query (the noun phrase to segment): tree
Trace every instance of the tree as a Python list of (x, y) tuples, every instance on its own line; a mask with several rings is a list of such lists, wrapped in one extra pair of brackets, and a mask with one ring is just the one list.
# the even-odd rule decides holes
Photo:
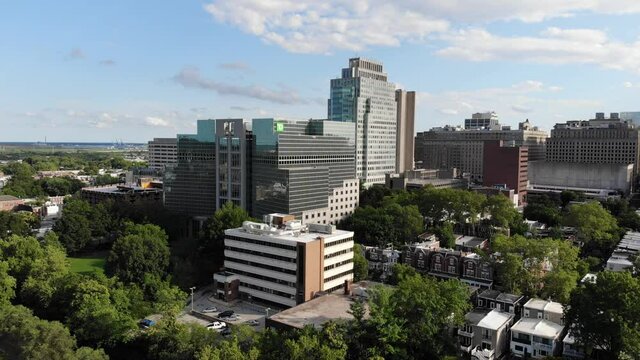
[(8, 358), (24, 359), (81, 360), (104, 360), (109, 359), (102, 350), (95, 350), (87, 348), (76, 349), (76, 340), (69, 334), (69, 330), (58, 322), (49, 322), (33, 316), (30, 310), (22, 306), (5, 306), (0, 308), (0, 347)]
[(379, 185), (374, 185), (366, 189), (360, 191), (359, 201), (359, 205), (362, 207), (368, 206), (377, 207), (381, 206), (383, 199), (387, 196), (392, 194), (391, 190), (385, 186)]
[(364, 250), (362, 246), (358, 244), (354, 244), (353, 252), (354, 274), (354, 281), (359, 281), (367, 279), (368, 273), (368, 262), (364, 255)]
[(124, 234), (115, 241), (106, 262), (106, 273), (110, 275), (114, 275), (124, 282), (129, 283), (143, 284), (145, 280), (145, 275), (148, 274), (161, 278), (165, 277), (168, 268), (170, 255), (168, 244), (168, 238), (165, 232), (160, 227), (151, 224), (139, 225), (135, 225), (129, 224), (125, 230)]
[(525, 218), (529, 220), (538, 221), (543, 223), (550, 227), (554, 227), (560, 224), (561, 218), (561, 214), (556, 205), (549, 206), (542, 203), (531, 202), (527, 204), (524, 209), (523, 214)]
[(244, 221), (253, 220), (244, 209), (230, 202), (226, 202), (219, 210), (217, 210), (211, 218), (206, 221), (204, 235), (202, 238), (201, 245), (204, 251), (219, 251), (224, 243), (224, 231), (231, 228), (241, 227)]
[(401, 246), (415, 239), (418, 234), (423, 230), (423, 219), (418, 209), (415, 205), (403, 206), (389, 199), (389, 203), (385, 203), (381, 208), (375, 208), (370, 206), (357, 208), (351, 216), (347, 220), (340, 224), (340, 227), (351, 230), (355, 232), (355, 240), (359, 243), (374, 246), (385, 247), (389, 244), (396, 246)]
[(32, 219), (26, 216), (19, 213), (4, 211), (0, 211), (0, 239), (5, 238), (11, 235), (26, 236), (31, 235), (32, 227), (30, 223)]
[(436, 236), (440, 242), (440, 246), (444, 248), (448, 248), (452, 249), (455, 248), (455, 238), (453, 229), (453, 225), (449, 222), (445, 222), (442, 225), (435, 226), (434, 229), (435, 236)]
[(9, 273), (9, 267), (8, 263), (4, 261), (0, 261), (0, 308), (9, 305), (11, 301), (15, 296), (16, 280)]
[(53, 229), (59, 236), (60, 241), (64, 246), (69, 254), (74, 254), (85, 249), (91, 240), (91, 225), (88, 219), (80, 214), (72, 213), (66, 213), (63, 211), (62, 217), (55, 222)]
[(575, 289), (565, 309), (565, 320), (579, 344), (585, 347), (589, 354), (594, 348), (606, 352), (603, 358), (618, 359), (623, 352), (629, 355), (640, 354), (640, 306), (637, 301), (640, 296), (640, 280), (633, 278), (629, 272), (614, 272), (607, 271), (599, 273), (595, 283), (588, 282)]
[(566, 225), (576, 227), (579, 239), (592, 247), (596, 247), (606, 252), (611, 250), (620, 238), (618, 225), (616, 219), (598, 202), (593, 201), (583, 204), (574, 204), (569, 206), (564, 221)]

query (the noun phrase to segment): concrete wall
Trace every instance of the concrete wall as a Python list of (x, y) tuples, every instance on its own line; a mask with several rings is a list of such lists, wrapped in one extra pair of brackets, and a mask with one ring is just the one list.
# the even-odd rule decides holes
[(611, 164), (593, 164), (557, 162), (531, 161), (528, 168), (529, 181), (531, 185), (544, 185), (574, 187), (583, 188), (621, 190), (628, 193), (631, 185), (633, 170), (633, 165)]

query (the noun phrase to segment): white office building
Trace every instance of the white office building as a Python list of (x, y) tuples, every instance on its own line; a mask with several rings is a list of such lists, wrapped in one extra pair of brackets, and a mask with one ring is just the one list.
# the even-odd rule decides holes
[(353, 232), (338, 230), (333, 225), (313, 224), (304, 225), (292, 215), (272, 214), (265, 216), (265, 223), (245, 222), (242, 227), (225, 230), (224, 271), (213, 275), (218, 296), (228, 301), (237, 298), (250, 299), (285, 308), (294, 306), (312, 299), (319, 292), (330, 292), (343, 288), (345, 283), (353, 281)]

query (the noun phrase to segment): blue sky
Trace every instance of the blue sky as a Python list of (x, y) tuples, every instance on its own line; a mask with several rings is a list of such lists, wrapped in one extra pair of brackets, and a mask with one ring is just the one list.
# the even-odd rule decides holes
[(75, 141), (139, 141), (195, 131), (195, 119), (204, 118), (283, 116), (297, 118), (325, 118), (330, 79), (338, 76), (350, 57), (363, 56), (383, 61), (390, 80), (402, 88), (418, 91), (416, 130), (426, 130), (433, 126), (462, 123), (472, 112), (495, 110), (505, 125), (515, 125), (526, 118), (547, 130), (556, 122), (589, 117), (595, 112), (640, 111), (640, 1), (634, 0), (413, 0), (388, 2), (380, 0), (339, 0), (325, 1), (295, 0), (123, 1), (0, 1), (0, 141)]

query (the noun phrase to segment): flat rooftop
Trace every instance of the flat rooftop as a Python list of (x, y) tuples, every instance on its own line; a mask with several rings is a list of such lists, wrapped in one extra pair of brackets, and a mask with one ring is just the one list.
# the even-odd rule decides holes
[(562, 304), (556, 302), (539, 299), (531, 298), (524, 306), (525, 308), (529, 308), (547, 312), (558, 313), (563, 314), (563, 308)]
[(272, 228), (272, 231), (254, 232), (245, 230), (243, 227), (231, 229), (225, 230), (225, 235), (228, 235), (242, 237), (258, 237), (263, 240), (271, 238), (275, 240), (282, 240), (296, 242), (303, 242), (305, 243), (315, 241), (320, 237), (325, 239), (325, 241), (329, 241), (333, 239), (341, 239), (353, 236), (353, 231), (335, 230), (330, 234), (318, 232), (306, 231), (296, 231)]
[(81, 188), (82, 191), (94, 192), (110, 194), (126, 194), (130, 192), (134, 192), (138, 193), (143, 192), (162, 192), (164, 189), (156, 188), (146, 188), (138, 186), (127, 186), (119, 185), (117, 186), (91, 187)]
[(497, 330), (512, 319), (515, 316), (512, 314), (499, 311), (494, 309), (489, 312), (477, 325), (478, 326), (486, 329)]
[(354, 318), (349, 312), (352, 301), (349, 295), (327, 294), (311, 300), (304, 303), (278, 313), (268, 319), (290, 327), (302, 329), (305, 325), (311, 325), (319, 329), (324, 324), (330, 321), (343, 320), (350, 320)]
[(512, 333), (517, 332), (548, 338), (554, 338), (562, 332), (564, 328), (563, 326), (544, 319), (522, 318), (511, 328)]

